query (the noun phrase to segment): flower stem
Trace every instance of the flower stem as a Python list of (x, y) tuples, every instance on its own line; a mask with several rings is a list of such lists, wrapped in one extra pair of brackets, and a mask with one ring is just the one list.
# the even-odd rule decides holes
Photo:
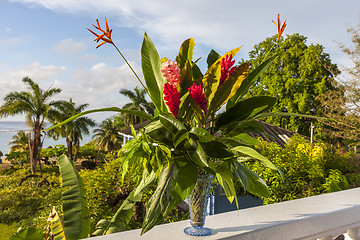
[(148, 90), (143, 83), (132, 67), (125, 57), (114, 43), (112, 43), (115, 48), (121, 56), (131, 70), (142, 86), (149, 96), (150, 97), (151, 97), (148, 91)]

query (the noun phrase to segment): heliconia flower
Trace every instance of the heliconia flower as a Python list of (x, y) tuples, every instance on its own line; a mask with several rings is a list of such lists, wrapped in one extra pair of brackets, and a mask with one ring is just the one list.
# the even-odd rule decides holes
[(165, 62), (162, 65), (161, 71), (166, 80), (170, 83), (169, 84), (176, 88), (178, 84), (180, 76), (180, 69), (178, 66), (176, 61), (173, 61), (169, 60)]
[(206, 115), (208, 107), (208, 103), (206, 98), (201, 88), (201, 85), (196, 85), (196, 83), (192, 83), (194, 84), (189, 88), (188, 87), (189, 93), (195, 101), (205, 113)]
[(277, 40), (279, 40), (280, 37), (284, 31), (284, 30), (286, 26), (286, 19), (284, 22), (282, 26), (281, 25), (280, 16), (281, 15), (277, 14), (277, 24), (275, 21), (271, 21), (277, 26), (278, 32), (278, 36)]
[(93, 25), (96, 29), (102, 32), (102, 34), (100, 35), (96, 34), (96, 33), (89, 29), (87, 29), (97, 37), (94, 40), (94, 41), (99, 42), (100, 40), (104, 41), (98, 45), (97, 45), (96, 49), (97, 48), (106, 43), (109, 43), (114, 44), (111, 38), (112, 29), (111, 31), (109, 28), (108, 23), (106, 18), (105, 16), (106, 27), (106, 31), (101, 28), (98, 20), (96, 20), (97, 24), (97, 26)]
[(219, 86), (224, 82), (227, 77), (236, 67), (231, 67), (234, 65), (235, 61), (236, 60), (232, 60), (232, 55), (228, 55), (226, 56), (221, 61), (221, 74)]
[(174, 86), (169, 83), (165, 83), (163, 92), (164, 96), (164, 99), (166, 104), (169, 108), (172, 114), (176, 119), (177, 117), (180, 104), (180, 95), (178, 91)]

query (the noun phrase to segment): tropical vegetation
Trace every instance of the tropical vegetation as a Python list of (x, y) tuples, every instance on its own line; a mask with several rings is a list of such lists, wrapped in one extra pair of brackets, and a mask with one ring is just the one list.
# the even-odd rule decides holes
[(31, 126), (30, 146), (29, 150), (30, 154), (30, 164), (32, 174), (36, 173), (36, 166), (39, 159), (39, 154), (41, 147), (41, 132), (44, 128), (45, 120), (50, 118), (50, 110), (60, 102), (51, 99), (54, 95), (60, 93), (62, 89), (56, 88), (50, 88), (46, 90), (41, 89), (37, 83), (25, 76), (22, 80), (28, 87), (30, 91), (11, 92), (5, 96), (4, 103), (0, 108), (0, 117), (4, 117), (25, 114), (27, 123)]

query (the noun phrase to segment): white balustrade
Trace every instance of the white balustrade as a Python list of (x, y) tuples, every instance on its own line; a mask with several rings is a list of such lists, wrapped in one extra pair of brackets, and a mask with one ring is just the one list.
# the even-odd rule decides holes
[(172, 240), (195, 239), (202, 239), (206, 240), (215, 239), (263, 240), (312, 240), (319, 239), (324, 240), (333, 239), (340, 235), (344, 234), (345, 239), (352, 240), (360, 240), (359, 234), (360, 220), (360, 188), (357, 188), (348, 190), (316, 196), (279, 203), (213, 215), (207, 217), (205, 226), (212, 229), (213, 233), (211, 236), (203, 237), (193, 237), (186, 235), (182, 230), (190, 225), (189, 221), (184, 221), (156, 226), (152, 230), (140, 237), (140, 229), (92, 238), (94, 240), (141, 239), (145, 240), (150, 239), (167, 239)]

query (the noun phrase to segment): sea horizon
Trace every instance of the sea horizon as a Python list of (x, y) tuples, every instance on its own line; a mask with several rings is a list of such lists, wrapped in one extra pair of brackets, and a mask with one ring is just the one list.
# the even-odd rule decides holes
[[(0, 120), (0, 150), (3, 154), (2, 158), (6, 157), (5, 156), (8, 152), (11, 146), (11, 145), (7, 144), (11, 141), (12, 141), (12, 137), (16, 135), (18, 131), (22, 130), (26, 131), (30, 130), (25, 121), (12, 121)], [(59, 145), (65, 145), (66, 147), (66, 140), (63, 138), (59, 138), (59, 139), (55, 141), (55, 140), (51, 138), (46, 136), (43, 143), (43, 148), (46, 148), (50, 146)], [(82, 146), (90, 141), (91, 141), (92, 136), (93, 132), (92, 132), (94, 128), (91, 128), (90, 135), (83, 135), (83, 140), (80, 141), (80, 145)]]

